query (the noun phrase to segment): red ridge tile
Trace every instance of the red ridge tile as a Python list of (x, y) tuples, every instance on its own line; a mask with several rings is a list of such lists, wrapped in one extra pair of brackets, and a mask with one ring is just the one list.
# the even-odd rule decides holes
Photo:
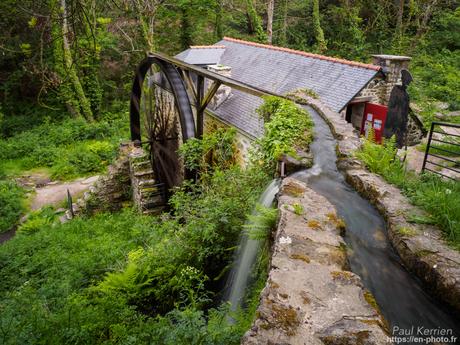
[[(378, 71), (382, 68), (380, 66), (342, 59), (311, 53), (292, 49), (253, 42), (233, 38), (229, 37), (222, 38), (227, 41), (243, 44), (251, 46), (269, 49), (276, 51), (280, 51), (303, 56), (327, 61), (349, 65), (351, 66), (365, 68)], [(216, 47), (223, 47), (221, 46), (213, 46)]]

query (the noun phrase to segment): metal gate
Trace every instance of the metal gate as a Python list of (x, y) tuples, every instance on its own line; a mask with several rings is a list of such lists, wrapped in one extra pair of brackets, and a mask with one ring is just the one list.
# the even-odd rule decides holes
[[(422, 173), (428, 171), (456, 181), (460, 180), (460, 124), (447, 123), (434, 121), (431, 125), (422, 168)], [(453, 173), (448, 175), (442, 172), (446, 170)]]

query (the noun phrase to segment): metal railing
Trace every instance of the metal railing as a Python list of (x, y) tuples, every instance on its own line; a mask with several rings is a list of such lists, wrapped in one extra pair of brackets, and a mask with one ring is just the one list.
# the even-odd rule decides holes
[[(460, 160), (457, 159), (460, 157), (460, 134), (448, 133), (444, 131), (440, 131), (439, 127), (460, 128), (460, 124), (447, 123), (434, 121), (431, 125), (423, 163), (421, 172), (424, 173), (426, 171), (457, 181), (460, 179)], [(454, 172), (454, 176), (449, 176), (442, 172), (445, 169)]]

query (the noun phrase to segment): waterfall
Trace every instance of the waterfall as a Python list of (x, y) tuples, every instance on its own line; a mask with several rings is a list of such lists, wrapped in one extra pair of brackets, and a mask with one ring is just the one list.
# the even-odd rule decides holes
[[(250, 282), (250, 278), (255, 264), (260, 247), (262, 241), (251, 239), (245, 232), (241, 236), (240, 243), (235, 258), (234, 266), (227, 281), (227, 289), (224, 298), (231, 303), (231, 310), (235, 310), (242, 305), (246, 290), (247, 287)], [(275, 179), (267, 187), (259, 199), (258, 203), (265, 207), (272, 207), (275, 197), (279, 190), (280, 181)], [(256, 214), (257, 210), (255, 208), (251, 214)]]

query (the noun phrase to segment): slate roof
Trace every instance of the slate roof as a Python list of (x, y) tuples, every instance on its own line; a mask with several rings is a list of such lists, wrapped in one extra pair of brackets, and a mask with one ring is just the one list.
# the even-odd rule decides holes
[(214, 65), (219, 63), (222, 56), (225, 50), (225, 46), (213, 45), (215, 46), (193, 46), (177, 55), (175, 57), (189, 64), (202, 65), (204, 66), (209, 65)]
[[(212, 60), (214, 65), (218, 63), (232, 67), (232, 78), (263, 89), (282, 95), (300, 89), (311, 89), (318, 95), (322, 102), (338, 113), (355, 97), (380, 70), (378, 66), (324, 56), (290, 49), (251, 42), (226, 37), (213, 46), (192, 47), (176, 56), (183, 61), (198, 65), (206, 65), (206, 61)], [(263, 135), (263, 124), (255, 113), (255, 109), (262, 103), (261, 99), (232, 89), (232, 95), (216, 109), (212, 111), (216, 116), (255, 137)]]

